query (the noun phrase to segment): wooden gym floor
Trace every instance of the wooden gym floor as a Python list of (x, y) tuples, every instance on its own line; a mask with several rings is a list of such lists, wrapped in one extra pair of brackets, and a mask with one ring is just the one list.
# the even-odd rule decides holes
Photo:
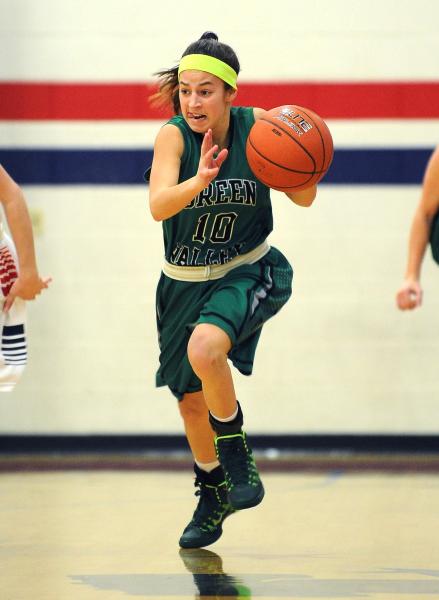
[(180, 551), (176, 541), (196, 506), (191, 470), (168, 471), (78, 470), (19, 472), (4, 471), (0, 476), (0, 599), (5, 600), (126, 600), (140, 598), (159, 600), (191, 600), (200, 598), (331, 599), (415, 600), (439, 598), (439, 472), (354, 471), (327, 468), (316, 472), (263, 472), (266, 496), (261, 506), (231, 516), (225, 523), (223, 537), (215, 544), (203, 550)]

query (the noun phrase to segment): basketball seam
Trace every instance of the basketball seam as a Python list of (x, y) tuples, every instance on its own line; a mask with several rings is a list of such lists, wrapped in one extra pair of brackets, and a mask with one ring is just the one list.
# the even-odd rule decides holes
[[(282, 131), (302, 149), (309, 157), (312, 161), (314, 166), (314, 168), (313, 172), (315, 173), (316, 162), (314, 158), (307, 149), (307, 148), (302, 145), (298, 140), (296, 140), (288, 130), (283, 128), (283, 127), (276, 122), (274, 124), (272, 121), (263, 117), (262, 116), (261, 121), (265, 121), (271, 125), (276, 127)], [(295, 171), (298, 172), (302, 172), (300, 171)], [(280, 166), (282, 165), (278, 165), (276, 166)], [(272, 163), (275, 164), (277, 163)]]
[(262, 183), (268, 187), (269, 187), (278, 191), (287, 190), (291, 190), (298, 187), (301, 187), (307, 184), (311, 180), (313, 179), (314, 175), (311, 175), (308, 179), (300, 183), (295, 185), (283, 186), (278, 186), (274, 187), (273, 185), (266, 182), (261, 178), (259, 178)]
[[(307, 175), (313, 175), (323, 173), (325, 172), (325, 170), (317, 171), (304, 171), (293, 169), (291, 169), (273, 161), (264, 155), (260, 153), (260, 151), (256, 148), (251, 139), (251, 135), (248, 136), (248, 142), (256, 153), (262, 158), (268, 162), (284, 170), (289, 172)], [(313, 160), (314, 164), (315, 164), (314, 158)], [(303, 147), (300, 144), (298, 145)], [(298, 184), (301, 185), (303, 184)]]
[[(308, 179), (302, 182), (295, 185), (279, 186), (273, 187), (273, 185), (266, 180), (264, 180), (263, 176), (255, 174), (256, 177), (266, 186), (279, 191), (285, 190), (289, 190), (297, 187), (301, 187), (305, 185), (315, 177), (316, 172), (309, 172), (295, 171), (289, 170), (289, 172), (293, 172), (301, 174), (308, 175)], [(257, 154), (260, 154), (256, 148), (253, 145), (249, 135), (248, 141)], [(279, 167), (284, 168), (271, 161), (264, 156), (260, 155), (262, 157), (266, 160)]]
[(323, 160), (320, 173), (325, 171), (324, 167), (326, 158), (326, 153), (325, 142), (322, 134), (317, 124), (314, 120), (306, 111), (307, 110), (302, 107), (296, 106), (298, 108), (303, 112), (303, 114), (307, 116), (307, 118), (311, 120), (316, 128), (319, 135), (321, 139), (323, 150)]

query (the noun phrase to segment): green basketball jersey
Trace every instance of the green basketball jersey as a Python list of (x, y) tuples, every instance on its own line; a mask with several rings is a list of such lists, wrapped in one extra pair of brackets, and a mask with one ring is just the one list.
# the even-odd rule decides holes
[(431, 226), (430, 235), (429, 240), (433, 258), (435, 262), (439, 264), (439, 210), (434, 217)]
[[(248, 135), (254, 121), (253, 109), (249, 107), (231, 107), (229, 153), (216, 178), (203, 190), (180, 212), (163, 222), (165, 253), (166, 261), (181, 266), (202, 266), (214, 264), (224, 264), (236, 256), (250, 251), (264, 241), (272, 230), (273, 222), (269, 188), (257, 180), (247, 162), (245, 148)], [(199, 163), (202, 135), (193, 132), (182, 116), (178, 115), (167, 121), (179, 128), (184, 138), (184, 146), (179, 177), (179, 183), (196, 175)]]

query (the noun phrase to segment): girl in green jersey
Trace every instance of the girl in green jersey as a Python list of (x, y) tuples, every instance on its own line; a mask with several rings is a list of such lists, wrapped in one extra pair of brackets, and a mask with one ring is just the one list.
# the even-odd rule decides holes
[[(152, 217), (163, 224), (165, 260), (157, 291), (157, 320), (160, 350), (160, 366), (157, 373), (157, 385), (167, 385), (178, 399), (188, 441), (194, 455), (198, 505), (180, 540), (181, 547), (202, 547), (214, 542), (221, 536), (223, 520), (235, 511), (255, 506), (263, 499), (264, 491), (243, 427), (243, 414), (236, 397), (229, 361), (244, 374), (251, 374), (255, 351), (264, 322), (279, 311), (291, 294), (292, 269), (287, 260), (278, 250), (268, 245), (267, 238), (273, 227), (269, 189), (255, 178), (246, 160), (245, 143), (252, 125), (266, 112), (259, 108), (232, 107), (237, 94), (237, 77), (240, 67), (236, 53), (227, 45), (219, 42), (215, 33), (207, 32), (185, 50), (178, 66), (159, 72), (159, 90), (155, 99), (172, 105), (176, 115), (159, 130), (154, 147), (154, 156), (150, 174), (150, 206)], [(302, 191), (287, 194), (297, 205), (310, 206), (317, 192), (314, 186)]]

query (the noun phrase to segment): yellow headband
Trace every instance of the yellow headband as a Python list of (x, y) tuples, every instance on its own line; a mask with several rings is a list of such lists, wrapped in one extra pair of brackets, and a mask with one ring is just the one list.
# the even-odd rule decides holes
[(181, 72), (189, 70), (198, 70), (213, 74), (221, 79), (231, 86), (232, 88), (237, 89), (237, 74), (234, 69), (224, 62), (211, 56), (202, 54), (192, 54), (182, 57), (180, 62), (178, 72), (179, 81)]

